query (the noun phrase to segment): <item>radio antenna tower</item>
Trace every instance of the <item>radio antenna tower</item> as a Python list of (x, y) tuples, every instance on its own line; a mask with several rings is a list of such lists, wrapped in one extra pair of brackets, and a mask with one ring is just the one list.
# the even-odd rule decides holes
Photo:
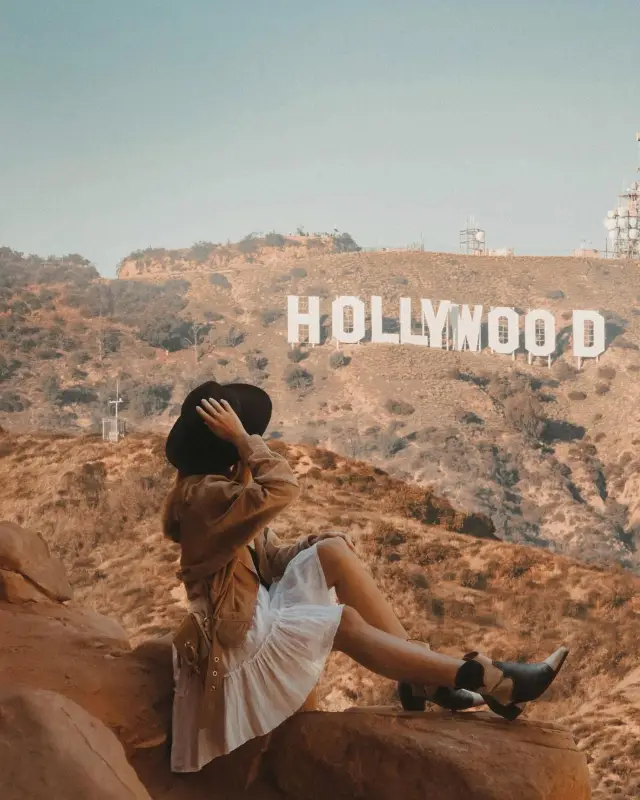
[(114, 417), (107, 417), (102, 419), (103, 436), (103, 440), (117, 443), (121, 437), (125, 435), (126, 422), (119, 417), (118, 412), (119, 406), (124, 402), (119, 393), (119, 378), (116, 384), (116, 398), (108, 401), (109, 406), (114, 405)]
[(472, 216), (466, 220), (466, 227), (460, 231), (460, 252), (472, 255), (483, 255), (486, 251), (486, 235), (484, 230), (478, 227), (474, 217)]
[(628, 188), (619, 195), (617, 207), (607, 213), (604, 224), (608, 231), (607, 254), (614, 258), (640, 260), (640, 132), (637, 132), (636, 139), (638, 152), (636, 174), (636, 179), (632, 181)]

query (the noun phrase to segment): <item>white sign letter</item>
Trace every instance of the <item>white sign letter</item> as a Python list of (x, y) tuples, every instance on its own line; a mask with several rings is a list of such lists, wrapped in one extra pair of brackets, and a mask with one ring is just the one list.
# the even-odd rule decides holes
[(372, 335), (372, 342), (381, 343), (389, 343), (398, 344), (400, 340), (399, 333), (383, 332), (383, 322), (382, 299), (380, 296), (371, 296), (371, 313)]
[(308, 297), (308, 304), (309, 311), (305, 313), (299, 311), (299, 296), (288, 296), (288, 343), (299, 343), (299, 329), (300, 325), (308, 325), (309, 329), (309, 343), (314, 344), (320, 344), (320, 316), (319, 297)]
[(519, 346), (519, 316), (513, 308), (503, 307), (498, 307), (490, 310), (488, 314), (488, 331), (489, 345), (496, 353), (507, 354), (511, 354), (517, 350)]
[(573, 312), (573, 355), (583, 358), (594, 358), (605, 351), (605, 320), (598, 312), (579, 310)]
[[(541, 309), (536, 309), (529, 312), (525, 318), (525, 345), (526, 349), (531, 355), (544, 357), (554, 354), (556, 347), (556, 341), (555, 318), (549, 311)], [(539, 345), (537, 339), (543, 339)]]
[(472, 314), (468, 305), (461, 305), (458, 313), (455, 317), (454, 338), (455, 345), (458, 350), (463, 350), (466, 342), (470, 351), (477, 352), (481, 350), (481, 331), (483, 306), (479, 305), (475, 305)]
[(412, 344), (428, 346), (429, 342), (428, 336), (421, 334), (413, 334), (412, 328), (411, 298), (400, 298), (400, 322), (401, 330), (400, 332), (402, 344)]
[(443, 341), (443, 331), (447, 323), (450, 306), (450, 301), (444, 300), (440, 301), (437, 314), (435, 312), (432, 304), (429, 299), (421, 299), (421, 309), (422, 317), (428, 328), (429, 334), (429, 344), (431, 348), (435, 348), (442, 349)]
[[(365, 335), (365, 305), (360, 299), (354, 296), (342, 296), (335, 299), (332, 304), (332, 329), (333, 337), (338, 341), (342, 343), (356, 343), (363, 339)], [(352, 308), (352, 325), (349, 325), (350, 330), (345, 330), (345, 308)]]

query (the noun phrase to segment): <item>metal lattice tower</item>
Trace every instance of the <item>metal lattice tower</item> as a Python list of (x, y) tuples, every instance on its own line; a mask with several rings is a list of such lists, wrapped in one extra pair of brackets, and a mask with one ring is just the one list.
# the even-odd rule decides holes
[(636, 140), (638, 147), (638, 165), (636, 171), (636, 180), (632, 181), (628, 188), (618, 196), (617, 207), (609, 212), (603, 223), (608, 230), (607, 253), (614, 258), (640, 260), (640, 133), (636, 133)]
[(106, 417), (102, 419), (102, 434), (103, 440), (107, 441), (118, 442), (126, 433), (126, 421), (118, 416), (118, 411), (120, 404), (124, 402), (119, 393), (119, 381), (117, 381), (116, 390), (116, 399), (108, 401), (109, 405), (114, 405), (114, 417)]
[(471, 217), (466, 219), (466, 227), (460, 231), (460, 252), (471, 255), (481, 255), (486, 253), (486, 235), (484, 230), (478, 227), (474, 217)]

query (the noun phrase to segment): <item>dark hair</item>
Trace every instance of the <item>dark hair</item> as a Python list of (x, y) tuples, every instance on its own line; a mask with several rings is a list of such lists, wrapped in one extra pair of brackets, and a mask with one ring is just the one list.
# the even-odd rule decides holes
[(180, 543), (180, 522), (178, 512), (179, 501), (181, 492), (181, 486), (184, 476), (178, 471), (176, 478), (175, 484), (166, 498), (162, 513), (162, 528), (164, 536), (170, 539), (175, 543)]

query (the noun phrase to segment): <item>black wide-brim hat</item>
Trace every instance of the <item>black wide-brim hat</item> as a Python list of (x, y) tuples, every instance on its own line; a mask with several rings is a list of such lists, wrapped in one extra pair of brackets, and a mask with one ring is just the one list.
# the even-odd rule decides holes
[(166, 440), (165, 451), (168, 460), (182, 475), (205, 474), (223, 474), (240, 459), (239, 452), (234, 445), (213, 433), (196, 410), (204, 399), (226, 400), (237, 414), (248, 434), (264, 434), (271, 418), (272, 408), (271, 399), (265, 391), (256, 386), (241, 383), (221, 384), (215, 381), (207, 381), (189, 392), (182, 405), (180, 415), (174, 424)]

